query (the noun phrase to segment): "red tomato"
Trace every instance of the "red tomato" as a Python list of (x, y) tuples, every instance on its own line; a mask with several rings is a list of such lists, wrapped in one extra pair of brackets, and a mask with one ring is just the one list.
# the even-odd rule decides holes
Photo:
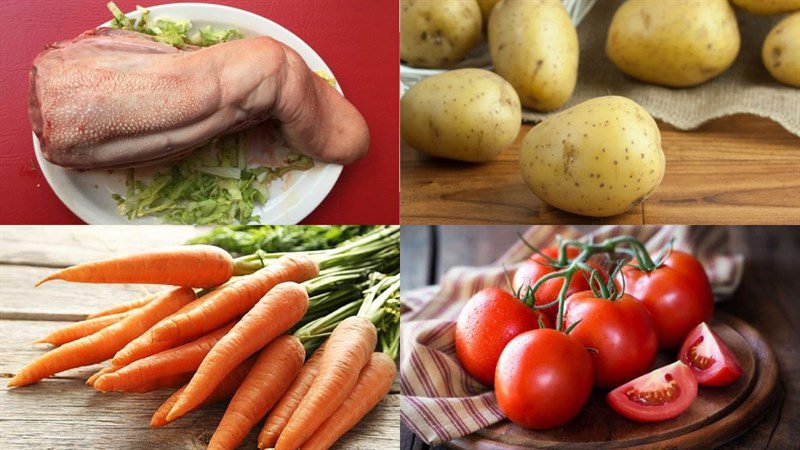
[(654, 322), (660, 349), (674, 349), (679, 346), (690, 331), (701, 322), (709, 320), (713, 312), (713, 295), (709, 281), (701, 264), (692, 256), (684, 252), (673, 251), (662, 266), (649, 273), (643, 272), (629, 264), (621, 270), (626, 283), (626, 292), (641, 301), (649, 311)]
[(538, 321), (541, 316), (546, 326), (552, 326), (551, 322), (537, 311), (527, 306), (511, 294), (498, 288), (487, 288), (474, 295), (460, 312), (455, 332), (456, 353), (461, 364), (469, 374), (485, 385), (491, 386), (494, 380), (496, 365), (502, 351), (508, 342), (520, 333), (538, 328)]
[[(512, 283), (515, 290), (533, 284), (547, 274), (560, 270), (551, 266), (547, 259), (538, 254), (534, 254), (519, 267), (514, 275)], [(535, 295), (535, 305), (543, 305), (549, 303), (557, 299), (564, 282), (563, 278), (556, 278), (543, 283)], [(567, 297), (577, 292), (589, 290), (589, 286), (583, 272), (578, 272), (573, 277), (568, 288)], [(558, 247), (549, 247), (540, 251), (552, 259), (558, 259)], [(558, 309), (558, 305), (542, 310), (551, 319), (555, 318)], [(573, 259), (580, 253), (579, 249), (572, 247), (567, 247), (568, 258)], [(588, 265), (599, 270), (599, 265), (589, 260)], [(522, 288), (521, 294), (524, 295), (526, 289)]]
[(599, 299), (590, 291), (584, 291), (569, 297), (565, 306), (565, 327), (578, 323), (569, 335), (598, 352), (589, 351), (593, 361), (595, 385), (602, 388), (615, 387), (648, 372), (654, 363), (658, 347), (656, 334), (649, 314), (646, 308), (634, 298), (626, 294), (617, 300)]
[(558, 427), (568, 422), (578, 415), (586, 403), (591, 393), (593, 380), (591, 362), (588, 352), (579, 341), (561, 332), (551, 329), (537, 329), (520, 334), (509, 343), (502, 353), (498, 362), (495, 380), (495, 391), (498, 403), (501, 409), (510, 420), (524, 427), (534, 429), (546, 429)]
[(687, 365), (693, 372), (697, 380), (698, 384), (706, 386), (724, 386), (732, 383), (739, 379), (743, 372), (737, 358), (720, 337), (704, 321), (691, 331), (681, 347), (678, 358)]
[(631, 420), (642, 422), (657, 422), (673, 418), (681, 414), (688, 409), (696, 397), (697, 393), (697, 382), (690, 368), (678, 361), (667, 366), (655, 370), (623, 385), (608, 393), (606, 399), (608, 403), (617, 413)]

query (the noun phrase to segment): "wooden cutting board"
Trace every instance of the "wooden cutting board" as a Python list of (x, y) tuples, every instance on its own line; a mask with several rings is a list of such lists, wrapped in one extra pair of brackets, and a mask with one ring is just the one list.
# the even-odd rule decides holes
[(494, 161), (481, 164), (472, 164), (427, 157), (405, 143), (401, 144), (401, 224), (674, 224), (797, 224), (800, 220), (800, 139), (768, 119), (747, 115), (737, 115), (714, 120), (691, 132), (681, 131), (659, 121), (666, 160), (666, 171), (663, 181), (650, 198), (629, 212), (614, 217), (596, 218), (576, 215), (553, 208), (536, 197), (523, 182), (519, 166), (519, 148), (531, 125), (524, 124), (515, 142)]
[[(723, 388), (699, 388), (697, 399), (685, 413), (669, 421), (651, 424), (638, 423), (619, 416), (604, 401), (605, 392), (595, 392), (578, 418), (561, 428), (540, 431), (526, 430), (507, 420), (466, 437), (449, 442), (447, 447), (464, 450), (507, 450), (543, 447), (565, 449), (594, 447), (637, 448), (704, 448), (722, 444), (748, 430), (778, 397), (778, 366), (774, 355), (760, 334), (745, 322), (726, 314), (718, 313), (712, 325), (736, 355), (743, 367), (744, 375), (738, 382)], [(656, 365), (661, 366), (674, 361), (676, 355), (663, 352), (659, 355)]]

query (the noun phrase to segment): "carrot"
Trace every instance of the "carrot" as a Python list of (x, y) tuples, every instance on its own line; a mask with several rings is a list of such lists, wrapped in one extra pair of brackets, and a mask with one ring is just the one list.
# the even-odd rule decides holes
[(117, 305), (88, 315), (86, 319), (90, 319), (126, 312), (140, 307), (150, 302), (157, 294), (152, 294), (142, 298)]
[(301, 447), (305, 450), (324, 450), (329, 448), (343, 435), (360, 421), (369, 411), (373, 409), (390, 390), (396, 373), (396, 367), (392, 358), (383, 353), (373, 353), (369, 361), (360, 374), (355, 387), (339, 408), (316, 429), (311, 436)]
[(208, 294), (208, 300), (198, 307), (164, 321), (153, 329), (154, 340), (175, 342), (183, 339), (191, 339), (214, 329), (251, 309), (259, 300), (277, 284), (288, 281), (299, 283), (318, 275), (318, 264), (306, 256), (290, 254), (283, 256), (266, 267), (223, 288)]
[(318, 372), (308, 392), (290, 419), (274, 448), (279, 449), (298, 449), (311, 435), (342, 403), (354, 388), (360, 372), (370, 359), (377, 342), (377, 332), (371, 321), (354, 315), (344, 320), (336, 327), (328, 340), (320, 362)]
[(196, 340), (137, 361), (129, 365), (120, 368), (113, 372), (105, 374), (96, 379), (93, 385), (98, 391), (123, 391), (146, 381), (169, 375), (195, 371), (213, 346), (227, 333), (232, 329), (235, 323), (230, 323), (224, 327)]
[(121, 392), (136, 393), (144, 393), (156, 390), (175, 387), (183, 385), (191, 379), (192, 374), (190, 373), (181, 373), (144, 381), (143, 383), (121, 390)]
[(98, 331), (120, 321), (129, 315), (130, 311), (121, 313), (108, 315), (76, 322), (70, 324), (54, 331), (38, 340), (34, 343), (47, 343), (55, 346), (59, 346), (93, 334)]
[(48, 376), (72, 368), (98, 363), (108, 359), (128, 343), (159, 321), (185, 304), (196, 298), (193, 289), (182, 287), (164, 292), (147, 305), (132, 313), (124, 319), (93, 334), (63, 345), (41, 356), (24, 368), (11, 379), (8, 386), (12, 387), (28, 385)]
[(113, 366), (124, 367), (134, 362), (140, 360), (185, 343), (181, 341), (176, 343), (164, 342), (158, 342), (153, 339), (152, 328), (129, 343), (122, 349), (115, 354), (112, 359)]
[(241, 443), (248, 433), (263, 417), (281, 397), (297, 375), (303, 365), (305, 353), (302, 343), (294, 336), (284, 335), (274, 340), (262, 351), (251, 370), (234, 395), (221, 421), (209, 443), (208, 449), (233, 449)]
[[(231, 398), (247, 375), (254, 363), (256, 358), (253, 356), (242, 363), (233, 370), (215, 389), (204, 402), (200, 404), (198, 408), (212, 403)], [(166, 417), (173, 406), (184, 390), (185, 385), (171, 395), (159, 408), (152, 417), (150, 427), (157, 428), (172, 422), (167, 421)]]
[(225, 251), (217, 247), (206, 245), (193, 245), (165, 249), (84, 263), (63, 269), (44, 278), (37, 282), (36, 287), (47, 281), (58, 279), (72, 282), (95, 283), (134, 283), (157, 284), (205, 288), (219, 285), (226, 282), (234, 274), (234, 263), (232, 257)]
[[(161, 341), (155, 341), (153, 333), (153, 327), (146, 332), (129, 343), (125, 347), (115, 354), (112, 360), (113, 365), (121, 367), (125, 366), (137, 360), (156, 354), (187, 342), (192, 339), (173, 342)], [(206, 301), (209, 297), (206, 295), (195, 300), (187, 304), (175, 313), (167, 318), (190, 311)]]
[(93, 386), (95, 381), (101, 376), (115, 371), (120, 368), (116, 366), (112, 365), (105, 367), (88, 378), (86, 382), (87, 386)]
[(258, 445), (260, 449), (273, 448), (283, 430), (302, 399), (307, 393), (317, 373), (323, 349), (319, 348), (305, 364), (289, 388), (277, 404), (269, 413), (258, 439)]
[(205, 358), (185, 390), (168, 415), (168, 420), (173, 420), (198, 406), (234, 367), (256, 352), (298, 322), (306, 312), (308, 305), (308, 293), (302, 286), (293, 282), (286, 282), (276, 286), (265, 295), (234, 327), (231, 332), (218, 342)]

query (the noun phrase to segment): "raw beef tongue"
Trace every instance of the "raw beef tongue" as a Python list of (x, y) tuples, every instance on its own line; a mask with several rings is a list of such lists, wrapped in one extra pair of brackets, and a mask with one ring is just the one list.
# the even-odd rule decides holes
[(33, 130), (39, 139), (44, 157), (53, 164), (82, 169), (139, 166), (174, 158), (220, 135), (248, 128), (270, 119), (277, 122), (289, 148), (297, 152), (326, 161), (346, 164), (364, 156), (369, 145), (369, 134), (366, 123), (355, 107), (322, 79), (311, 71), (299, 55), (287, 46), (269, 37), (256, 37), (232, 41), (205, 48), (177, 49), (135, 32), (103, 28), (89, 31), (72, 40), (55, 43), (38, 55), (30, 72), (30, 97), (29, 116)]

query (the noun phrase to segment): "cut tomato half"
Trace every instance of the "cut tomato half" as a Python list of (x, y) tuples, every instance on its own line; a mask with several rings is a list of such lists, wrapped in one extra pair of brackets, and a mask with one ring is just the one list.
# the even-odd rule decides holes
[(695, 327), (686, 338), (679, 352), (679, 359), (687, 365), (693, 372), (699, 384), (705, 386), (723, 386), (733, 383), (741, 377), (743, 371), (736, 357), (719, 335), (714, 332), (704, 321)]
[(682, 362), (678, 361), (672, 364), (655, 370), (623, 385), (608, 393), (606, 398), (607, 402), (617, 413), (631, 420), (642, 422), (658, 422), (676, 417), (688, 409), (696, 397), (697, 393), (697, 383), (691, 369)]

